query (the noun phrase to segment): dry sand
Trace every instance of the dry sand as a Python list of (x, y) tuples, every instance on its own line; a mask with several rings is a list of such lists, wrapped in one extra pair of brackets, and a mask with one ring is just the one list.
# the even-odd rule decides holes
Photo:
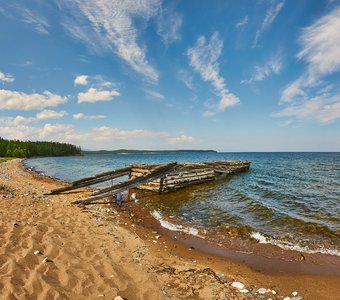
[[(61, 186), (65, 183), (27, 171), (22, 165), (21, 160), (13, 160), (0, 164), (0, 299), (113, 299), (117, 296), (127, 299), (249, 299), (282, 299), (287, 296), (293, 299), (340, 299), (340, 277), (335, 275), (287, 274), (270, 274), (253, 270), (244, 263), (203, 253), (178, 242), (163, 234), (143, 226), (143, 221), (129, 210), (121, 210), (113, 206), (97, 204), (85, 207), (79, 207), (70, 203), (84, 196), (89, 191), (67, 193), (63, 195), (45, 196), (52, 189)], [(239, 289), (231, 285), (236, 281), (243, 283), (250, 293), (241, 293)], [(255, 292), (260, 288), (264, 288), (265, 294)], [(298, 291), (298, 296), (294, 298), (292, 293)], [(275, 290), (276, 294), (269, 290)]]

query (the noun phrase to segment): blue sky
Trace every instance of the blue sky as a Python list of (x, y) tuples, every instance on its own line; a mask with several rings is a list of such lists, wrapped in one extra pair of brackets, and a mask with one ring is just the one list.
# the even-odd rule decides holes
[(340, 151), (340, 1), (280, 0), (237, 1), (219, 0), (206, 1), (116, 0), (30, 0), (14, 1), (0, 0), (0, 137), (27, 140), (54, 140), (78, 144), (84, 149), (212, 149), (220, 151)]

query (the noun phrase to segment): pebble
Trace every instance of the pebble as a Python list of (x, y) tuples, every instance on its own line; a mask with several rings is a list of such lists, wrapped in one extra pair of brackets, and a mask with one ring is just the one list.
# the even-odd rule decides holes
[(47, 257), (45, 257), (42, 262), (42, 263), (46, 263), (52, 261)]
[(267, 289), (263, 288), (261, 288), (256, 291), (260, 294), (265, 294), (267, 291)]
[(299, 294), (297, 293), (299, 292), (295, 291), (291, 294), (295, 297)]
[(117, 296), (113, 299), (116, 300), (124, 300), (121, 296)]
[(245, 285), (243, 283), (239, 282), (234, 282), (233, 281), (232, 286), (240, 290), (243, 289), (244, 289)]
[(249, 290), (247, 289), (241, 289), (240, 292), (244, 294), (250, 293), (249, 292)]
[(35, 250), (34, 253), (34, 255), (38, 255), (42, 253), (38, 250)]
[(287, 296), (288, 297), (284, 297), (283, 300), (291, 300), (291, 298)]

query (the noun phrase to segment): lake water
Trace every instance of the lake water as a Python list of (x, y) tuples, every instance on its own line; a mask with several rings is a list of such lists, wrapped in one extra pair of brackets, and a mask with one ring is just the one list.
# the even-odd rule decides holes
[(211, 183), (190, 187), (174, 193), (150, 196), (143, 199), (142, 203), (148, 207), (159, 220), (163, 215), (175, 219), (176, 223), (212, 235), (234, 234), (243, 238), (255, 239), (259, 242), (275, 244), (283, 248), (294, 249), (301, 251), (327, 253), (340, 256), (340, 153), (206, 153), (190, 152), (184, 153), (128, 154), (123, 155), (109, 154), (94, 154), (78, 157), (33, 158), (26, 160), (26, 165), (53, 177), (71, 181), (106, 171), (136, 163), (155, 164), (173, 161), (182, 162), (199, 162), (215, 160), (248, 160), (252, 162), (250, 171)]

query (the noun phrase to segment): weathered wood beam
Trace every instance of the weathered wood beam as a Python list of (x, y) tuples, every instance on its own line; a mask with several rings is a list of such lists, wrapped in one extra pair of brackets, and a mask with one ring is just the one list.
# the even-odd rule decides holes
[(106, 177), (110, 175), (117, 174), (115, 173), (127, 172), (131, 170), (130, 166), (126, 167), (118, 169), (111, 171), (106, 172), (97, 174), (93, 176), (74, 181), (72, 183), (73, 186), (89, 181), (94, 180), (101, 177)]
[(95, 193), (90, 197), (73, 202), (75, 204), (81, 204), (85, 205), (97, 200), (111, 196), (115, 193), (117, 193), (121, 191), (130, 189), (154, 180), (162, 177), (168, 172), (174, 168), (177, 164), (176, 162), (172, 162), (172, 163), (161, 165), (153, 170), (152, 172), (142, 177), (137, 178), (128, 180), (124, 182), (116, 184), (108, 188), (103, 189)]
[(67, 191), (69, 191), (96, 184), (103, 182), (120, 177), (127, 175), (129, 175), (130, 172), (128, 168), (123, 168), (125, 169), (120, 169), (113, 173), (112, 171), (111, 175), (102, 177), (96, 178), (82, 182), (76, 185), (73, 185), (60, 188), (52, 190), (50, 193), (52, 195), (61, 193)]

